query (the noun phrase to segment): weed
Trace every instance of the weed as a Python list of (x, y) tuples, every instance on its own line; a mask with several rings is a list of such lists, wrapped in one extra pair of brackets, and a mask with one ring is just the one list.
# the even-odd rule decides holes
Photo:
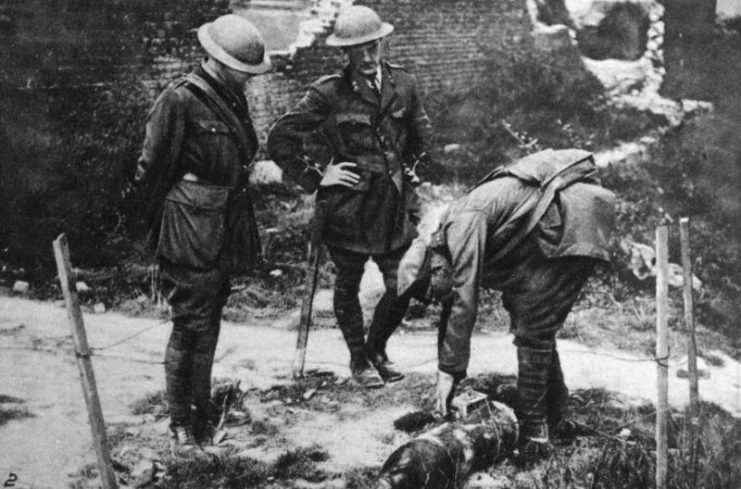
[(246, 487), (256, 487), (267, 481), (271, 473), (270, 468), (267, 464), (248, 458), (224, 457), (216, 457), (208, 459), (198, 459), (183, 461), (173, 459), (166, 464), (166, 473), (164, 478), (153, 486), (158, 489), (204, 489), (208, 488), (239, 489)]
[(251, 423), (250, 427), (251, 431), (254, 435), (264, 435), (270, 437), (276, 436), (280, 431), (278, 427), (268, 421), (260, 420), (256, 420)]
[(159, 418), (166, 416), (169, 411), (167, 407), (166, 394), (164, 390), (160, 390), (155, 392), (147, 394), (144, 398), (134, 401), (130, 406), (132, 414), (137, 415), (152, 414)]
[(346, 483), (346, 489), (370, 489), (376, 486), (374, 482), (378, 475), (378, 469), (372, 468), (361, 468), (357, 469), (354, 469), (344, 473), (343, 477)]
[(322, 462), (328, 460), (329, 454), (318, 446), (288, 451), (279, 456), (272, 466), (271, 472), (275, 478), (286, 480), (299, 478), (316, 482), (326, 479), (326, 475), (315, 466), (316, 462)]

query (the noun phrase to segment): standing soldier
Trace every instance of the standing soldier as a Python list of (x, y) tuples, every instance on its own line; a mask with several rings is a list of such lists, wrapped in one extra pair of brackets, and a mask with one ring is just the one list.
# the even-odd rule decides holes
[(166, 389), (171, 418), (170, 427), (172, 453), (179, 457), (197, 454), (212, 434), (210, 395), (211, 372), (220, 326), (221, 312), (230, 291), (229, 274), (248, 272), (254, 264), (260, 245), (251, 201), (247, 189), (247, 167), (257, 151), (257, 142), (243, 89), (250, 77), (267, 71), (271, 65), (260, 33), (249, 21), (236, 15), (226, 15), (199, 27), (198, 38), (208, 57), (192, 73), (175, 81), (159, 96), (150, 113), (135, 182), (148, 189), (151, 220), (148, 240), (159, 262), (163, 293), (171, 306), (173, 326), (165, 357)]
[[(373, 388), (404, 378), (386, 356), (386, 342), (403, 318), (408, 305), (408, 299), (399, 300), (396, 293), (397, 265), (415, 235), (419, 208), (410, 172), (427, 150), (431, 135), (430, 121), (421, 104), (414, 77), (399, 66), (383, 62), (381, 40), (393, 31), (393, 26), (383, 22), (373, 10), (362, 6), (350, 6), (340, 13), (327, 44), (342, 48), (350, 60), (342, 73), (323, 77), (314, 83), (295, 109), (283, 116), (272, 128), (268, 137), (268, 151), (287, 176), (310, 192), (317, 190), (317, 209), (323, 208), (323, 240), (337, 269), (334, 299), (334, 311), (351, 355), (350, 367), (353, 379), (362, 387)], [(364, 338), (363, 317), (358, 294), (365, 263), (370, 256), (377, 263), (383, 275), (386, 290), (376, 307), (366, 342)], [(311, 161), (303, 142), (319, 133), (331, 152), (331, 160), (325, 164)]]

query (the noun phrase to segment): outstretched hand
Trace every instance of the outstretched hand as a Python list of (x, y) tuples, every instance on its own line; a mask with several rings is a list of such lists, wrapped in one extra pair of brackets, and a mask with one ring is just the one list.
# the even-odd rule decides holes
[(347, 187), (354, 187), (359, 182), (360, 178), (358, 174), (350, 169), (357, 167), (357, 163), (347, 162), (342, 162), (335, 164), (329, 164), (326, 169), (323, 177), (319, 184), (324, 187), (336, 185)]

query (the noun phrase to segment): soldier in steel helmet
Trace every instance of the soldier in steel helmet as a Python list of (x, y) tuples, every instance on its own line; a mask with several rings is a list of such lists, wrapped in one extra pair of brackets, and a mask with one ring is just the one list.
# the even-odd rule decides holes
[(162, 290), (171, 307), (173, 326), (165, 356), (166, 390), (170, 413), (171, 446), (174, 457), (198, 454), (212, 434), (214, 413), (210, 403), (212, 366), (220, 327), (221, 312), (230, 290), (230, 274), (248, 272), (254, 264), (260, 245), (251, 201), (247, 189), (247, 167), (257, 151), (257, 139), (252, 125), (244, 92), (245, 83), (253, 76), (266, 72), (271, 66), (260, 32), (246, 19), (236, 15), (226, 15), (200, 26), (197, 38), (208, 56), (194, 71), (170, 84), (157, 99), (149, 115), (144, 143), (135, 178), (136, 185), (145, 190), (149, 204), (149, 244), (159, 263)]
[[(327, 45), (341, 47), (350, 61), (341, 73), (321, 78), (313, 84), (298, 105), (274, 124), (268, 136), (268, 149), (271, 156), (287, 175), (309, 192), (317, 191), (317, 206), (325, 206), (323, 238), (336, 268), (334, 303), (335, 314), (351, 355), (350, 367), (353, 379), (362, 386), (372, 388), (404, 378), (386, 354), (386, 342), (404, 317), (409, 299), (398, 299), (396, 292), (396, 276), (399, 260), (415, 236), (419, 206), (408, 169), (428, 151), (431, 134), (430, 121), (422, 105), (414, 77), (401, 67), (382, 60), (382, 39), (393, 31), (393, 26), (382, 21), (372, 9), (361, 6), (350, 6), (340, 12)], [(367, 341), (364, 336), (363, 316), (358, 297), (359, 286), (366, 262), (370, 257), (375, 261), (383, 274), (386, 291), (376, 306)], [(324, 158), (313, 155), (305, 141), (323, 140)]]

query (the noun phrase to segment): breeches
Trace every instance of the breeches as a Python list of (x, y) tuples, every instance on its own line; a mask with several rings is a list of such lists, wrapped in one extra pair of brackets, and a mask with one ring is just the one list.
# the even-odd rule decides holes
[[(486, 285), (502, 291), (503, 305), (510, 315), (511, 321), (511, 330), (515, 336), (515, 344), (536, 347), (548, 347), (553, 344), (555, 336), (572, 308), (595, 265), (595, 259), (584, 257), (547, 258), (538, 251), (531, 248), (522, 250), (527, 253), (527, 257), (505, 273), (499, 274), (495, 281), (487, 280)], [(527, 241), (523, 248), (528, 246)]]
[(201, 271), (161, 261), (162, 290), (172, 309), (173, 329), (167, 346), (165, 362), (166, 382), (166, 389), (172, 424), (182, 426), (191, 423), (191, 404), (203, 415), (208, 415), (210, 396), (212, 367), (220, 329), (221, 311), (229, 294), (229, 279), (225, 272), (218, 270)]
[(363, 316), (358, 294), (367, 259), (372, 257), (382, 273), (386, 290), (376, 307), (369, 332), (368, 343), (381, 352), (385, 349), (386, 341), (400, 323), (406, 311), (409, 299), (399, 299), (396, 292), (398, 267), (400, 261), (407, 248), (404, 247), (386, 254), (370, 255), (333, 247), (328, 250), (336, 268), (336, 273), (334, 297), (334, 308), (338, 322), (351, 353), (360, 351), (364, 347)]

